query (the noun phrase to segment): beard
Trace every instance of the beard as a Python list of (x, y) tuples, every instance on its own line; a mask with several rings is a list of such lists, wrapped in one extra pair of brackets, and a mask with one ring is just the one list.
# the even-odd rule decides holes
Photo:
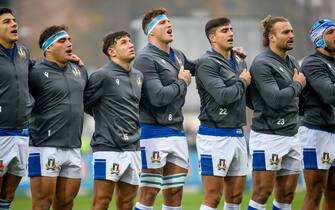
[(289, 43), (287, 43), (283, 44), (285, 43), (281, 44), (277, 47), (283, 51), (289, 51), (293, 49), (293, 44)]
[(332, 42), (334, 43), (331, 43), (331, 41), (327, 42), (326, 43), (326, 47), (324, 49), (329, 52), (331, 53), (335, 53), (335, 45), (333, 40)]

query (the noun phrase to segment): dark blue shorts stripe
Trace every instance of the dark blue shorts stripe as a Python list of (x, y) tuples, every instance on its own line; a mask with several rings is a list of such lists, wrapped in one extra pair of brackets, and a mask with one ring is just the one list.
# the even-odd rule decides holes
[(204, 125), (200, 125), (198, 133), (202, 135), (217, 136), (223, 136), (238, 137), (242, 137), (244, 136), (242, 128), (211, 128)]
[(0, 136), (21, 136), (28, 137), (29, 135), (29, 129), (27, 128), (23, 129), (15, 130), (4, 129), (0, 128)]
[(147, 169), (148, 168), (147, 163), (146, 154), (145, 147), (141, 147), (141, 155), (142, 169)]
[(212, 159), (212, 156), (210, 155), (200, 155), (200, 161), (201, 175), (205, 175), (212, 176), (214, 175)]
[(28, 159), (28, 176), (30, 177), (37, 176), (41, 176), (41, 166), (40, 153), (30, 153)]
[(318, 169), (317, 161), (317, 157), (316, 150), (315, 148), (304, 148), (303, 153), (304, 169)]
[(252, 166), (254, 171), (265, 171), (266, 169), (265, 154), (264, 150), (255, 150), (253, 151), (253, 155)]
[(104, 159), (95, 159), (94, 162), (94, 179), (97, 180), (106, 180), (106, 160)]
[(152, 124), (148, 124), (142, 123), (141, 126), (141, 139), (161, 138), (165, 137), (184, 136), (185, 136), (184, 132), (183, 131), (175, 130), (165, 126), (156, 125)]

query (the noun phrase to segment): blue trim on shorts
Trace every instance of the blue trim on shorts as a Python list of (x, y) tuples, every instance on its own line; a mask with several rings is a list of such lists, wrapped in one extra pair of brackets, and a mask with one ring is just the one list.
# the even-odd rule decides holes
[(281, 210), (281, 209), (277, 207), (273, 204), (272, 205), (272, 210)]
[(94, 179), (97, 180), (106, 180), (106, 159), (94, 159)]
[(5, 129), (0, 128), (0, 136), (21, 136), (28, 137), (29, 135), (29, 130), (28, 128), (15, 130)]
[(175, 130), (165, 126), (157, 125), (153, 124), (141, 123), (141, 139), (161, 138), (164, 137), (183, 136), (185, 136), (185, 134), (183, 131)]
[(199, 128), (198, 133), (202, 135), (217, 136), (223, 136), (238, 137), (242, 137), (244, 136), (243, 129), (241, 128), (211, 128), (206, 126), (202, 124), (201, 124)]
[(213, 176), (214, 174), (212, 159), (212, 155), (210, 155), (200, 154), (200, 161), (201, 175)]
[(303, 151), (303, 157), (304, 165), (304, 169), (318, 169), (317, 161), (317, 157), (316, 150), (315, 148), (304, 148)]
[(252, 167), (254, 171), (265, 171), (266, 169), (265, 155), (265, 151), (263, 150), (254, 150), (253, 153)]
[(145, 147), (141, 147), (140, 150), (141, 148), (141, 155), (142, 169), (147, 169), (148, 168), (147, 163), (146, 154)]
[(42, 175), (41, 170), (41, 164), (40, 153), (30, 153), (28, 159), (28, 175), (29, 177), (40, 176)]
[(246, 210), (259, 210), (255, 208), (254, 208), (249, 205), (248, 204), (248, 209)]

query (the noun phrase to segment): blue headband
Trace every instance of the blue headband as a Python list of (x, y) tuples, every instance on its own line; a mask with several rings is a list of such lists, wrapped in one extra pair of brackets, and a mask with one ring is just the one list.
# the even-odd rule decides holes
[(55, 42), (60, 39), (65, 37), (69, 37), (69, 34), (65, 31), (61, 31), (57, 33), (48, 38), (47, 40), (43, 42), (42, 46), (42, 50), (44, 51)]
[(314, 23), (310, 32), (310, 37), (312, 41), (317, 48), (325, 48), (326, 46), (326, 44), (324, 40), (324, 32), (329, 28), (333, 26), (335, 26), (335, 22), (332, 21), (327, 19), (319, 19)]
[(168, 19), (168, 17), (164, 14), (162, 14), (157, 16), (149, 23), (145, 32), (146, 35), (149, 35), (154, 28), (160, 21)]

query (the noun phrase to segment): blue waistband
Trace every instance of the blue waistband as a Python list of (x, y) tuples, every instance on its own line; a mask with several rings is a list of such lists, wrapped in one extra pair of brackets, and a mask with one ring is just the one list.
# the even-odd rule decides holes
[(198, 131), (198, 134), (204, 135), (215, 136), (225, 136), (238, 137), (242, 137), (244, 136), (243, 129), (241, 128), (214, 128), (206, 127), (205, 125), (201, 124)]
[(27, 136), (25, 137), (29, 136), (29, 130), (28, 128), (24, 129), (15, 130), (3, 129), (0, 128), (0, 136)]
[(184, 132), (182, 131), (172, 129), (168, 127), (159, 125), (151, 124), (141, 123), (141, 139), (159, 138), (166, 137), (181, 136), (185, 136)]

